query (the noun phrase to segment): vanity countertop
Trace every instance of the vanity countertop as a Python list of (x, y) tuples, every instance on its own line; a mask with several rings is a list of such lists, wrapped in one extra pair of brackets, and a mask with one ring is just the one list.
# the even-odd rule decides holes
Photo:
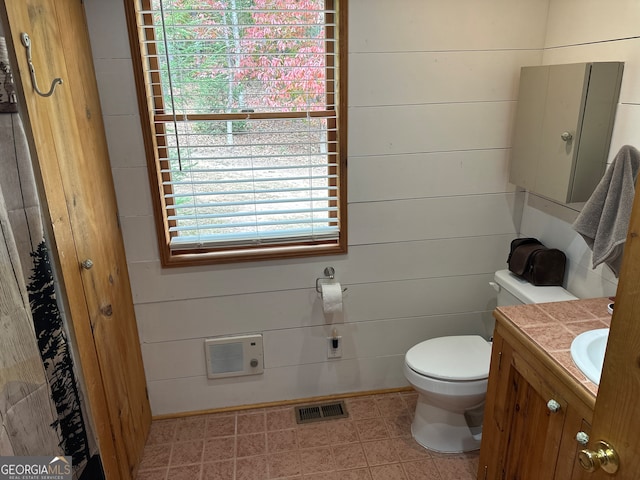
[(611, 316), (607, 311), (607, 304), (611, 302), (607, 297), (599, 298), (549, 303), (508, 306), (500, 306), (495, 311), (496, 320), (515, 335), (520, 337), (529, 347), (537, 352), (539, 357), (553, 369), (562, 372), (564, 377), (580, 385), (581, 395), (588, 403), (593, 403), (599, 387), (587, 379), (574, 364), (570, 352), (571, 343), (576, 336), (588, 330), (610, 327)]

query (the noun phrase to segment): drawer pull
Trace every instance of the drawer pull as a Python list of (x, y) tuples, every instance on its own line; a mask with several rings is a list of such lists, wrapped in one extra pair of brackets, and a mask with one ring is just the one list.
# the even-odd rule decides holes
[(561, 408), (561, 406), (556, 400), (552, 399), (550, 399), (547, 404), (547, 406), (550, 411), (550, 412), (554, 413), (558, 412)]
[(581, 445), (585, 446), (588, 444), (589, 440), (589, 435), (585, 432), (581, 431), (576, 434), (576, 441)]

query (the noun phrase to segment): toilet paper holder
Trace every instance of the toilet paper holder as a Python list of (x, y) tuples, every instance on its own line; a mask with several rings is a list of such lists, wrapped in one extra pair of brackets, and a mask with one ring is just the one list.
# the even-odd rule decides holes
[[(333, 267), (329, 266), (324, 269), (324, 277), (320, 277), (316, 278), (316, 283), (315, 287), (317, 292), (321, 294), (322, 293), (321, 286), (321, 282), (324, 280), (333, 280), (335, 277), (335, 270)], [(341, 290), (344, 292), (348, 289), (346, 287)]]

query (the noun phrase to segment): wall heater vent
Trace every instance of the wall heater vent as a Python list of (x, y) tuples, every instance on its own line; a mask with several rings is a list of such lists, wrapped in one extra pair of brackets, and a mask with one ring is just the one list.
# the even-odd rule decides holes
[(205, 351), (207, 371), (208, 378), (213, 379), (217, 378), (259, 374), (263, 373), (263, 343), (261, 334), (205, 339)]

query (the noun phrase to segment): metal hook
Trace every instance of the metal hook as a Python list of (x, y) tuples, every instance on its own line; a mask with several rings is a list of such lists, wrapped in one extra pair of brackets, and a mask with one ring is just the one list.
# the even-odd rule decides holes
[(64, 83), (61, 78), (56, 78), (52, 81), (50, 89), (47, 93), (43, 93), (38, 87), (35, 73), (35, 69), (32, 61), (31, 48), (31, 43), (29, 35), (27, 33), (23, 32), (20, 37), (23, 45), (26, 49), (27, 60), (28, 64), (33, 87), (37, 94), (43, 97), (47, 97), (51, 96), (54, 92), (57, 85)]

